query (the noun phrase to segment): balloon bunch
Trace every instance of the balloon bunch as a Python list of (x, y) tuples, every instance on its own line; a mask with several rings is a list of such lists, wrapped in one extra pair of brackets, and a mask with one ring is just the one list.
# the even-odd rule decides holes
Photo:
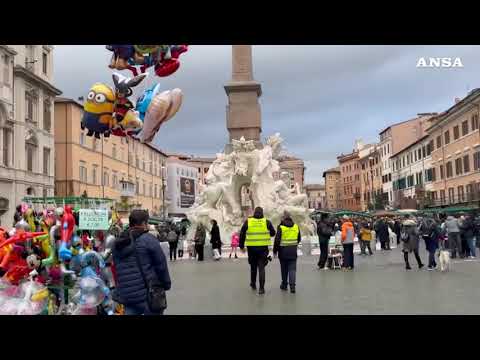
[[(28, 208), (17, 207), (18, 212), (15, 216), (17, 223), (10, 232), (0, 227), (0, 300), (0, 314), (73, 313), (96, 313), (100, 307), (105, 314), (113, 314), (113, 306), (109, 289), (114, 286), (114, 279), (108, 263), (111, 254), (112, 238), (108, 236), (106, 241), (95, 243), (89, 238), (85, 230), (79, 237), (76, 230), (76, 220), (71, 206), (67, 206), (46, 210), (39, 214)], [(77, 293), (71, 300), (67, 299), (69, 289), (78, 289)], [(104, 246), (108, 241), (108, 249)]]
[(140, 71), (143, 73), (150, 67), (154, 66), (155, 74), (160, 77), (165, 77), (170, 75), (177, 71), (180, 66), (179, 56), (188, 50), (188, 45), (107, 45), (106, 48), (113, 53), (109, 66), (111, 69), (122, 70), (129, 69), (135, 77), (139, 74), (136, 66), (140, 66)]

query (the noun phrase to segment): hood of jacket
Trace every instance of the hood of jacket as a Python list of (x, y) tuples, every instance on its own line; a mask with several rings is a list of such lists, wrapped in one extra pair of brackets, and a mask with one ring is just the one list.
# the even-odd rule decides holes
[(257, 219), (260, 219), (264, 217), (263, 211), (264, 210), (260, 208), (256, 208), (254, 212), (254, 213), (253, 217)]
[(128, 230), (123, 231), (115, 241), (113, 245), (113, 249), (117, 252), (120, 258), (124, 258), (128, 257), (133, 253), (135, 249), (134, 244), (131, 240), (130, 235), (130, 231), (132, 232), (133, 239), (136, 239), (143, 234), (147, 232), (146, 230), (141, 230), (131, 229), (133, 230)]
[(407, 219), (403, 221), (403, 226), (416, 226), (417, 224), (415, 220), (409, 219)]

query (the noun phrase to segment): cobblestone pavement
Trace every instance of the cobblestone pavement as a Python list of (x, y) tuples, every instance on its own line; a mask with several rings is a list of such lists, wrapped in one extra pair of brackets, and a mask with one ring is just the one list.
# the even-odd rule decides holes
[[(278, 259), (274, 259), (266, 268), (266, 295), (260, 296), (249, 288), (249, 267), (246, 258), (214, 260), (209, 259), (201, 263), (191, 259), (169, 263), (173, 285), (168, 294), (168, 307), (167, 314), (375, 314), (480, 314), (480, 261), (452, 260), (452, 268), (450, 272), (419, 270), (412, 253), (410, 259), (413, 270), (407, 272), (404, 267), (403, 256), (399, 248), (391, 251), (375, 251), (373, 256), (366, 256), (355, 255), (355, 269), (352, 273), (336, 270), (318, 271), (316, 265), (319, 256), (299, 256), (297, 267), (297, 293), (282, 292), (279, 288), (280, 282), (280, 272)], [(427, 264), (427, 253), (421, 248), (421, 259)]]

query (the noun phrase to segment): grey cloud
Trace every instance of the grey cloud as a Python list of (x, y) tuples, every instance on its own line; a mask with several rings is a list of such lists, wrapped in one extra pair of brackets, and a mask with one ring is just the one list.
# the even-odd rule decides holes
[[(418, 112), (442, 111), (451, 106), (455, 97), (464, 97), (468, 91), (479, 85), (477, 78), (480, 50), (479, 46), (253, 46), (254, 78), (262, 83), (263, 93), (261, 99), (264, 137), (279, 131), (284, 138), (288, 151), (304, 159), (307, 167), (306, 178), (307, 182), (319, 182), (325, 169), (336, 165), (336, 154), (351, 151), (355, 139), (361, 137), (366, 142), (376, 141), (380, 130), (393, 123), (414, 117)], [(158, 81), (166, 89), (178, 87), (184, 91), (184, 104), (176, 117), (162, 127), (155, 140), (160, 147), (171, 151), (210, 156), (222, 149), (227, 138), (225, 115), (227, 100), (223, 86), (230, 79), (231, 63), (231, 46), (191, 46), (189, 52), (183, 55), (181, 69), (166, 79), (150, 76), (138, 91)], [(111, 83), (111, 70), (106, 67), (111, 54), (101, 46), (57, 46), (55, 50), (55, 83), (67, 96), (75, 98), (85, 94), (90, 86), (97, 81)], [(461, 57), (465, 67), (461, 69), (417, 69), (415, 65), (420, 56)]]

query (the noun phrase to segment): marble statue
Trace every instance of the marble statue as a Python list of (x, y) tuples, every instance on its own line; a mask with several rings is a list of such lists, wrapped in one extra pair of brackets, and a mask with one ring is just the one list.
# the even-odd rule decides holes
[(315, 225), (309, 216), (307, 195), (300, 192), (298, 183), (291, 190), (287, 183), (289, 183), (288, 173), (282, 173), (280, 180), (275, 181), (273, 175), (281, 170), (277, 159), (281, 152), (283, 140), (278, 133), (269, 137), (262, 149), (257, 149), (254, 142), (246, 140), (242, 136), (241, 140), (232, 140), (232, 152), (228, 154), (222, 153), (216, 155), (216, 160), (212, 163), (206, 176), (206, 185), (200, 188), (200, 193), (195, 203), (187, 212), (187, 216), (192, 224), (188, 238), (192, 238), (197, 225), (201, 223), (209, 230), (211, 226), (210, 221), (214, 218), (218, 223), (223, 241), (228, 243), (233, 231), (239, 231), (246, 217), (241, 205), (241, 191), (244, 186), (248, 186), (252, 202), (252, 207), (261, 206), (264, 210), (265, 216), (270, 219), (275, 227), (279, 224), (284, 212), (288, 211), (294, 220), (300, 227), (303, 235), (314, 235)]

